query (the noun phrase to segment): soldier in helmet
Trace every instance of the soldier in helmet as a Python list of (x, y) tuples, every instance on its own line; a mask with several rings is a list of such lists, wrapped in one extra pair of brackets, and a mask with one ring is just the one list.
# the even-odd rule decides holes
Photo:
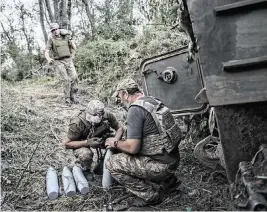
[(177, 178), (173, 175), (179, 163), (179, 153), (178, 146), (181, 139), (181, 131), (174, 119), (169, 109), (158, 100), (150, 96), (145, 96), (140, 89), (134, 80), (130, 79), (125, 79), (118, 84), (115, 94), (128, 109), (127, 118), (127, 136), (126, 140), (121, 140), (107, 139), (105, 144), (107, 148), (115, 148), (122, 152), (111, 156), (107, 162), (106, 166), (113, 178), (125, 187), (127, 191), (135, 195), (135, 198), (131, 201), (130, 206), (144, 206), (148, 204), (156, 204), (162, 201), (162, 198), (165, 191), (175, 187), (177, 183)]
[[(68, 131), (67, 136), (67, 140), (63, 141), (63, 145), (68, 149), (73, 149), (77, 160), (76, 162), (85, 170), (90, 171), (93, 159), (93, 152), (90, 148), (105, 148), (104, 143), (107, 137), (114, 142), (119, 140), (122, 136), (124, 131), (122, 126), (117, 120), (113, 114), (105, 110), (104, 105), (101, 101), (97, 100), (93, 100), (88, 103), (87, 108), (80, 112), (78, 116), (71, 120)], [(115, 130), (115, 135), (111, 137), (111, 129)]]
[(45, 57), (49, 64), (53, 64), (56, 70), (64, 82), (64, 89), (65, 101), (67, 104), (74, 103), (78, 102), (77, 98), (78, 86), (78, 79), (76, 71), (73, 63), (73, 59), (75, 55), (76, 49), (75, 45), (68, 35), (61, 33), (58, 23), (51, 23), (50, 28), (52, 35), (49, 39), (47, 43), (45, 53)]

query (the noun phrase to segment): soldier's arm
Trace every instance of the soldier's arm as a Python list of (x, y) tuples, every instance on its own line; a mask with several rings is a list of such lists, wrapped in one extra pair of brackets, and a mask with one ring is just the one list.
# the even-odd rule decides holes
[(45, 57), (48, 62), (48, 63), (52, 63), (53, 61), (53, 60), (50, 56), (50, 51), (52, 48), (52, 43), (50, 39), (47, 41), (47, 43), (44, 55), (45, 55)]
[(120, 125), (122, 124), (119, 124), (119, 128), (117, 129), (114, 137), (116, 140), (120, 140), (122, 137), (124, 132), (124, 128)]
[(66, 140), (65, 142), (64, 140), (64, 145), (66, 149), (77, 149), (83, 147), (89, 147), (88, 142), (87, 144), (87, 140), (79, 141), (70, 141)]
[(127, 133), (127, 139), (125, 140), (113, 141), (109, 139), (107, 140), (106, 144), (105, 144), (107, 148), (111, 148), (113, 147), (125, 152), (132, 154), (136, 154), (140, 151), (142, 135), (143, 123), (144, 122), (143, 118), (139, 112), (138, 107), (131, 107), (128, 112), (127, 117), (127, 129), (135, 128), (136, 129), (134, 134), (130, 132), (131, 133)]
[(74, 58), (77, 50), (77, 48), (73, 40), (71, 40), (73, 39), (69, 40), (70, 51), (72, 56), (72, 58)]
[(68, 135), (67, 133), (67, 138), (66, 140), (62, 142), (66, 149), (75, 149), (83, 147), (89, 147), (87, 140), (80, 140), (80, 136), (82, 132), (81, 132), (80, 128), (74, 120), (69, 126)]
[(115, 148), (127, 153), (133, 154), (137, 154), (139, 152), (141, 145), (141, 139), (132, 139), (120, 140), (116, 142), (111, 140), (109, 138), (105, 144), (106, 148)]
[(118, 141), (119, 140), (122, 138), (124, 131), (124, 129), (121, 123), (118, 122), (115, 116), (111, 113), (107, 112), (108, 121), (109, 121), (111, 128), (114, 128), (112, 129), (116, 130), (116, 132), (114, 138), (114, 139)]

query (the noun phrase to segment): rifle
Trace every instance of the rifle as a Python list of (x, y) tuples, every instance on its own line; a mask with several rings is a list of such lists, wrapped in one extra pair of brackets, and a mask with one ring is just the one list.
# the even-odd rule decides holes
[(104, 121), (101, 125), (97, 127), (93, 133), (89, 133), (88, 137), (87, 138), (87, 142), (91, 148), (92, 148), (96, 149), (97, 157), (97, 164), (94, 169), (93, 172), (96, 174), (102, 174), (103, 169), (103, 165), (104, 157), (102, 154), (102, 153), (101, 149), (105, 149), (105, 142), (108, 137), (109, 137), (111, 132), (110, 127), (108, 123)]
[(238, 204), (238, 207), (246, 210), (255, 211), (267, 211), (267, 168), (266, 170), (267, 164), (267, 144), (262, 144), (259, 149), (259, 150), (254, 157), (251, 162), (243, 161), (239, 163), (239, 170), (241, 174), (240, 180), (241, 182), (241, 186), (243, 189), (243, 195), (246, 201)]
[(95, 131), (93, 132), (95, 133), (92, 133), (91, 137), (99, 137), (104, 138), (102, 137), (107, 137), (108, 133), (109, 135), (111, 131), (110, 128), (109, 124), (107, 122), (103, 122), (99, 127), (97, 127)]
[(90, 147), (95, 148), (104, 148), (104, 144), (106, 139), (109, 137), (111, 132), (109, 124), (105, 122), (104, 122), (98, 127), (92, 132), (94, 133), (89, 133), (88, 138), (87, 136), (87, 141), (90, 146)]

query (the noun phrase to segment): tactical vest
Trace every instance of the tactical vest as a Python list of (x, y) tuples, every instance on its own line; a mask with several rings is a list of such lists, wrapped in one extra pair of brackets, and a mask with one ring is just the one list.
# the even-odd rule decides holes
[(144, 100), (137, 100), (136, 102), (132, 103), (130, 107), (135, 105), (143, 108), (149, 112), (152, 116), (155, 122), (158, 129), (159, 135), (150, 135), (142, 139), (141, 149), (139, 153), (142, 155), (147, 155), (147, 156), (151, 155), (162, 154), (164, 149), (169, 153), (175, 148), (179, 145), (181, 138), (181, 131), (174, 119), (170, 111), (164, 104), (157, 100), (152, 97), (151, 98), (156, 102), (153, 104)]
[(70, 57), (71, 55), (69, 43), (69, 39), (68, 36), (62, 36), (62, 37), (58, 39), (54, 38), (52, 38), (52, 41), (53, 55), (55, 59), (60, 59)]

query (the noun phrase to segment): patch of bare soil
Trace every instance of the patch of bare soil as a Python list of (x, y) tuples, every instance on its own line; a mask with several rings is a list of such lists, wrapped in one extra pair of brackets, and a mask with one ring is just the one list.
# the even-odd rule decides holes
[[(61, 173), (64, 166), (71, 166), (74, 159), (71, 150), (65, 150), (61, 145), (61, 141), (65, 138), (70, 118), (76, 116), (81, 108), (82, 110), (90, 100), (98, 97), (91, 87), (80, 84), (80, 104), (69, 106), (65, 105), (61, 87), (56, 79), (44, 78), (43, 79), (24, 81), (24, 82), (13, 85), (2, 82), (1, 97), (1, 197), (1, 206), (2, 210), (57, 210), (61, 211), (72, 210), (101, 210), (103, 205), (122, 195), (124, 191), (120, 186), (110, 190), (105, 190), (101, 188), (101, 176), (90, 176), (90, 192), (86, 195), (82, 195), (78, 194), (71, 198), (64, 196), (62, 186)], [(180, 144), (181, 156), (181, 160), (180, 165), (176, 172), (177, 177), (183, 182), (178, 190), (166, 196), (164, 200), (161, 204), (146, 208), (146, 210), (177, 210), (181, 211), (202, 210), (233, 210), (230, 198), (228, 180), (227, 182), (225, 170), (210, 170), (204, 167), (197, 161), (193, 158), (193, 149), (196, 143), (188, 139)], [(45, 180), (46, 172), (49, 166), (55, 167), (58, 175), (62, 195), (56, 200), (49, 200), (46, 193)], [(107, 107), (117, 116), (119, 120), (124, 121), (125, 116), (125, 112), (110, 104)]]

